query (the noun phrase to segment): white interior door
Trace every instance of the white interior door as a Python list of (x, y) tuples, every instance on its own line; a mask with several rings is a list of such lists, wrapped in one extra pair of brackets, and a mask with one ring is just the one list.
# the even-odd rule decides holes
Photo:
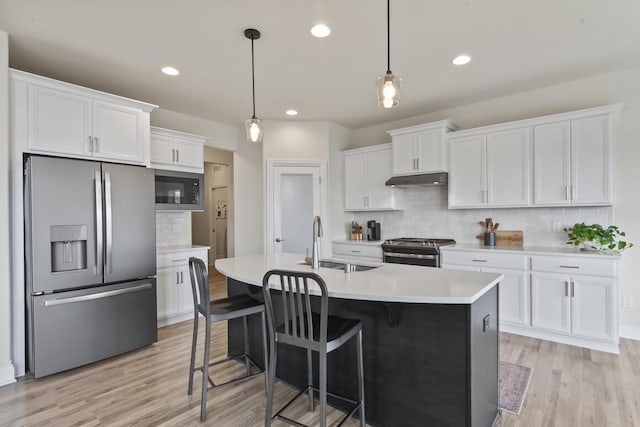
[(316, 214), (322, 216), (322, 167), (318, 165), (273, 165), (271, 173), (272, 177), (271, 202), (267, 208), (271, 211), (268, 216), (272, 222), (267, 228), (267, 253), (294, 253), (303, 255), (312, 253), (312, 229), (313, 219)]

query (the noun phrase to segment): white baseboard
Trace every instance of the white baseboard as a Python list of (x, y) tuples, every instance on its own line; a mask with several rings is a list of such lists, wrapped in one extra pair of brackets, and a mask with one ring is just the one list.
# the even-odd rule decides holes
[(621, 338), (623, 338), (635, 340), (639, 340), (640, 342), (640, 328), (636, 327), (627, 326), (623, 325), (619, 325), (619, 334)]
[(8, 384), (13, 383), (16, 381), (15, 376), (15, 372), (14, 367), (10, 362), (9, 365), (4, 367), (0, 367), (0, 386), (3, 386)]
[(619, 344), (613, 341), (609, 342), (605, 341), (587, 339), (573, 336), (541, 330), (529, 327), (500, 323), (500, 331), (510, 333), (527, 336), (534, 338), (580, 347), (616, 354), (620, 353), (619, 348)]

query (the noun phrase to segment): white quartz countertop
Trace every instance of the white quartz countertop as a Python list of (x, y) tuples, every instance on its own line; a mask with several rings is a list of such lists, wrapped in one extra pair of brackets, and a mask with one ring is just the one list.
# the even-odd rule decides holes
[[(373, 264), (369, 263), (358, 263), (364, 265), (376, 265), (380, 267), (366, 271), (346, 273), (342, 270), (321, 268), (316, 271), (324, 280), (328, 286), (329, 297), (373, 301), (413, 303), (458, 304), (471, 304), (502, 280), (503, 274), (472, 272), (388, 263)], [(271, 269), (281, 269), (308, 272), (313, 271), (309, 265), (301, 265), (305, 256), (296, 254), (278, 254), (273, 256), (263, 255), (253, 255), (215, 260), (215, 268), (227, 277), (252, 285), (261, 286), (264, 274)], [(320, 290), (311, 288), (310, 293), (318, 295)]]
[(206, 249), (210, 249), (210, 246), (185, 244), (181, 245), (174, 245), (157, 247), (156, 250), (157, 254), (164, 253), (170, 253), (175, 252), (186, 251)]
[(617, 259), (621, 257), (620, 253), (614, 252), (584, 251), (570, 246), (564, 247), (548, 247), (526, 246), (485, 246), (482, 244), (471, 243), (467, 244), (459, 244), (448, 246), (441, 246), (440, 251), (485, 251), (501, 253), (516, 253), (526, 255), (541, 255), (564, 256), (578, 256), (593, 257), (613, 259)]

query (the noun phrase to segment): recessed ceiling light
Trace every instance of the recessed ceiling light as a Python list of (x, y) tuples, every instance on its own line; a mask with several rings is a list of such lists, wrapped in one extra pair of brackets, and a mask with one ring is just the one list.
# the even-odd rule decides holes
[(331, 32), (330, 28), (327, 26), (323, 24), (318, 24), (314, 26), (313, 26), (310, 31), (312, 35), (319, 38), (323, 38), (329, 36)]
[(460, 55), (453, 59), (452, 62), (455, 65), (463, 65), (467, 64), (471, 61), (471, 57), (463, 54), (464, 55)]
[(165, 74), (171, 76), (175, 76), (179, 75), (180, 71), (175, 68), (170, 66), (166, 66), (161, 69), (161, 71)]
[(299, 113), (295, 110), (291, 109), (288, 110), (284, 113), (289, 116), (295, 116)]

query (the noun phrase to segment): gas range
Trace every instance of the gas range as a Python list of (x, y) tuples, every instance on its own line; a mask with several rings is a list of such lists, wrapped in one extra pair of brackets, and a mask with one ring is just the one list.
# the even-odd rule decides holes
[(398, 238), (386, 240), (382, 245), (384, 262), (417, 265), (433, 267), (440, 267), (440, 246), (452, 245), (456, 243), (454, 239), (428, 238)]

